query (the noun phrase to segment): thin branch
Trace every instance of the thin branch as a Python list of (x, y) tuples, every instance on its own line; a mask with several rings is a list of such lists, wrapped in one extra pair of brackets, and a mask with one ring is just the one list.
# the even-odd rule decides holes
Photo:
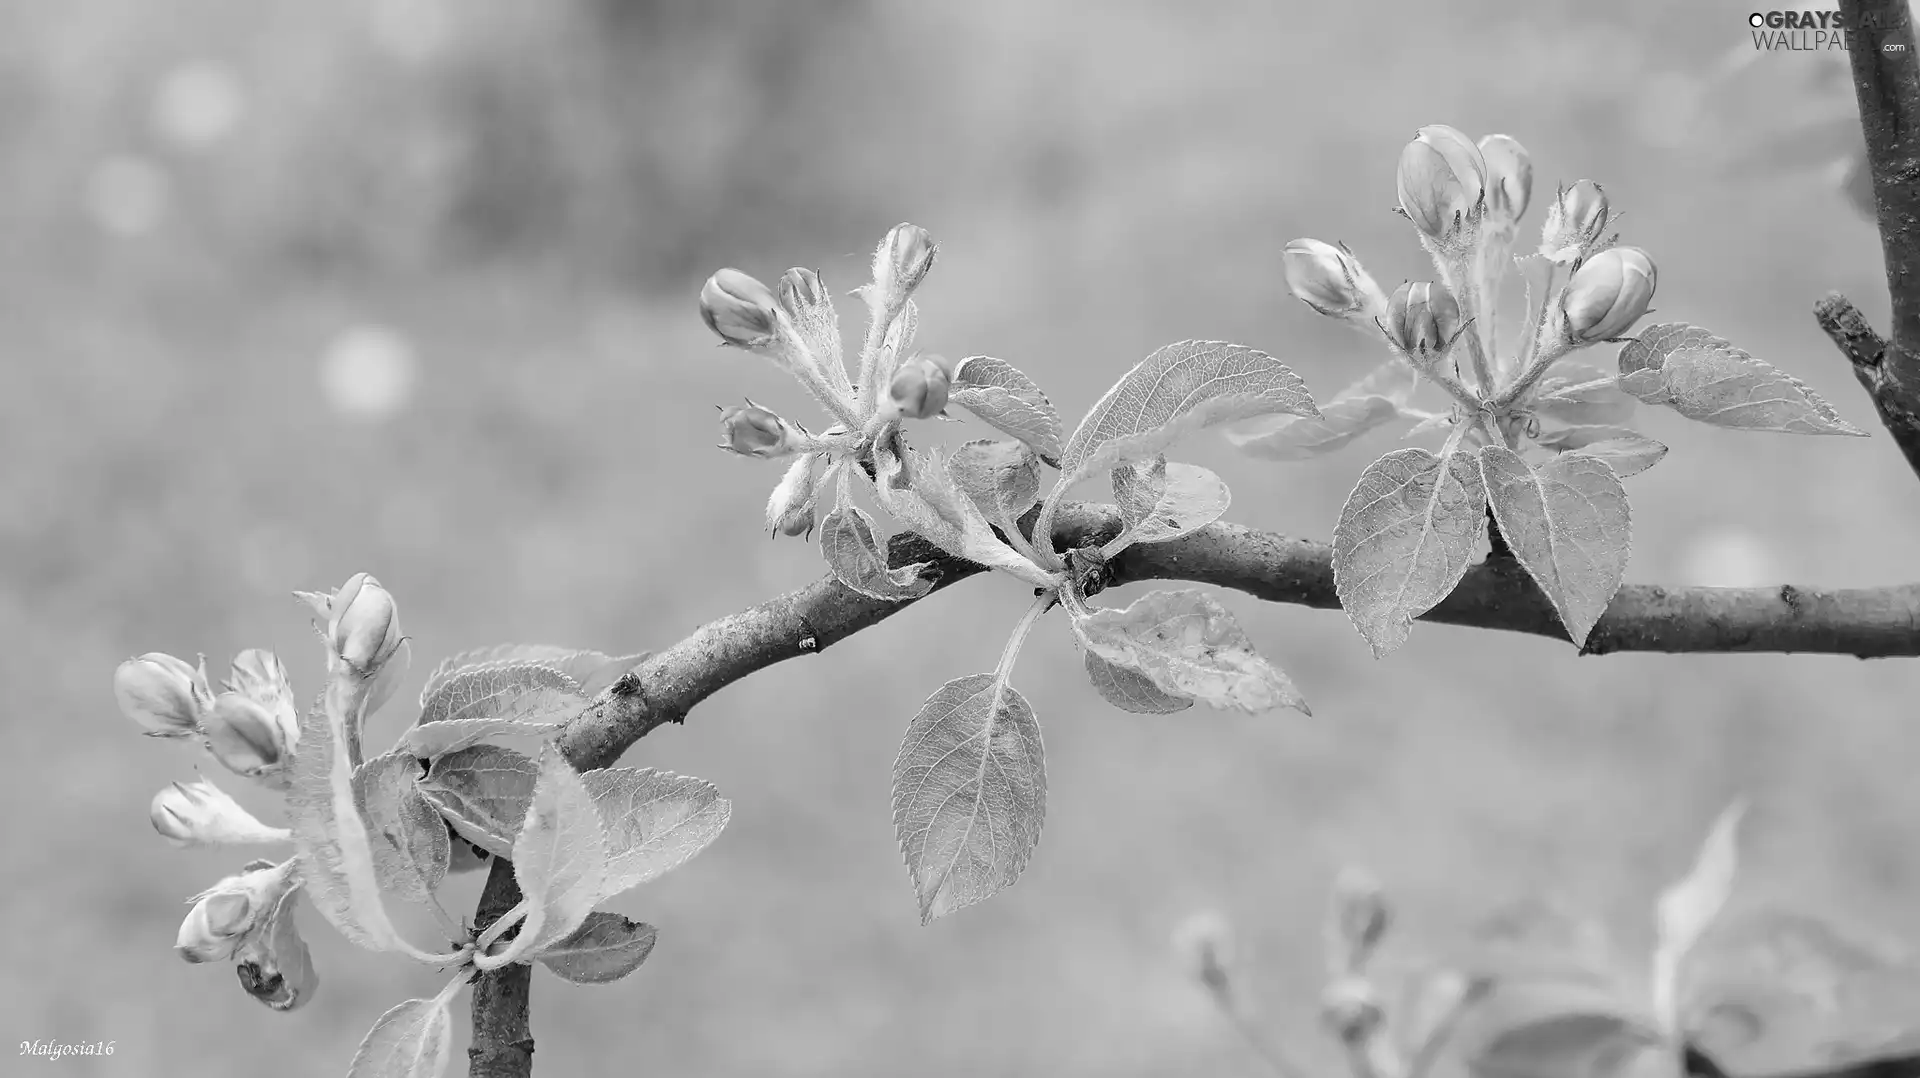
[(1880, 417), (1916, 474), (1920, 474), (1920, 56), (1916, 54), (1908, 0), (1842, 0), (1840, 5), (1848, 28), (1849, 59), (1877, 208), (1877, 221), (1892, 308), (1891, 338), (1881, 338), (1843, 295), (1831, 294), (1816, 305), (1816, 319), (1848, 360)]
[[(627, 672), (562, 732), (559, 745), (576, 769), (611, 767), (632, 744), (660, 725), (683, 721), (691, 709), (722, 688), (774, 663), (815, 654), (911, 605), (872, 598), (848, 589), (829, 573), (805, 587), (711, 622)], [(1588, 639), (1584, 654), (1620, 652), (1813, 652), (1871, 657), (1920, 656), (1920, 584), (1871, 589), (1825, 590), (1788, 585), (1760, 588), (1672, 588), (1630, 584), (1621, 589)], [(1111, 584), (1159, 579), (1184, 580), (1237, 589), (1262, 600), (1337, 609), (1329, 545), (1218, 522), (1172, 542), (1131, 546), (1106, 566)], [(1495, 558), (1471, 568), (1451, 596), (1424, 616), (1422, 620), (1567, 639), (1555, 612), (1537, 587), (1511, 558)], [(528, 966), (518, 965), (483, 975), (473, 996), (474, 1078), (523, 1078), (530, 1073), (532, 1044), (526, 1020)], [(1056, 549), (1096, 547), (1118, 534), (1122, 521), (1113, 506), (1066, 503), (1055, 518)], [(934, 592), (984, 571), (904, 532), (889, 544), (889, 565), (931, 562), (938, 577)], [(509, 864), (496, 861), (476, 923), (483, 928), (519, 900)]]

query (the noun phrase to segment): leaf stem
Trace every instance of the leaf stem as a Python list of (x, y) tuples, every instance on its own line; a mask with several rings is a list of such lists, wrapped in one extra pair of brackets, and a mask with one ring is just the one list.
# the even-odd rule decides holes
[(1050, 591), (1036, 597), (1015, 627), (1002, 653), (994, 672), (996, 679), (1003, 682), (1007, 680), (1025, 640), (1040, 617), (1059, 602), (1058, 591)]
[(531, 908), (530, 903), (524, 898), (485, 929), (475, 941), (474, 947), (478, 956), (484, 957), (486, 953), (505, 931), (521, 923), (529, 913)]

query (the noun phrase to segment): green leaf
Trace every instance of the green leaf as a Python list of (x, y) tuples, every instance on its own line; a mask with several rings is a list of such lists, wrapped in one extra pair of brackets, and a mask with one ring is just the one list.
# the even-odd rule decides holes
[(1062, 423), (1055, 408), (1032, 380), (1010, 364), (992, 357), (975, 356), (962, 359), (955, 369), (949, 399), (983, 421), (1030, 446), (1047, 463), (1057, 466), (1061, 454)]
[(603, 911), (591, 913), (572, 934), (543, 950), (537, 959), (559, 977), (577, 984), (604, 984), (619, 980), (637, 969), (651, 953), (657, 938), (657, 931), (653, 926), (632, 920), (618, 914)]
[(348, 1078), (438, 1078), (444, 1071), (451, 1053), (451, 1023), (445, 998), (430, 999), (410, 999), (394, 1007), (380, 1017), (361, 1043), (351, 1063)]
[(970, 498), (986, 520), (1010, 535), (1019, 518), (1037, 503), (1039, 496), (1039, 474), (1038, 459), (1032, 450), (1020, 441), (978, 440), (962, 444), (948, 459), (948, 470), (956, 486)]
[(1489, 504), (1510, 550), (1551, 602), (1574, 643), (1582, 646), (1623, 580), (1631, 545), (1630, 513), (1626, 493), (1608, 462), (1582, 453), (1566, 453), (1533, 468), (1517, 452), (1492, 444), (1480, 450), (1479, 461)]
[[(1206, 468), (1178, 463), (1166, 463), (1163, 458), (1154, 461), (1142, 479), (1141, 465), (1123, 465), (1112, 472), (1116, 501), (1122, 504), (1128, 523), (1121, 533), (1100, 548), (1101, 558), (1110, 559), (1133, 544), (1166, 542), (1187, 535), (1218, 520), (1230, 506), (1231, 494), (1225, 482)], [(1143, 503), (1148, 507), (1144, 513), (1138, 511)]]
[(426, 778), (415, 784), (420, 793), (464, 838), (497, 857), (512, 857), (512, 845), (529, 811), (538, 774), (535, 762), (524, 754), (497, 746), (483, 744), (455, 751), (433, 761)]
[(1803, 434), (1866, 436), (1865, 432), (1841, 419), (1833, 407), (1803, 382), (1703, 329), (1683, 322), (1651, 325), (1622, 347), (1619, 357), (1620, 387), (1646, 403), (1668, 406), (1691, 419), (1721, 427)]
[(1092, 684), (1102, 697), (1120, 709), (1139, 714), (1170, 714), (1193, 707), (1193, 698), (1172, 695), (1160, 690), (1150, 678), (1136, 670), (1110, 663), (1091, 650), (1084, 653), (1086, 671)]
[(1414, 618), (1441, 602), (1461, 580), (1486, 530), (1486, 493), (1473, 457), (1455, 452), (1444, 460), (1423, 449), (1411, 448), (1388, 453), (1368, 466), (1346, 501), (1334, 535), (1334, 569), (1336, 590), (1344, 610), (1379, 658), (1405, 642)]
[(715, 840), (730, 820), (731, 802), (719, 797), (715, 787), (701, 779), (653, 769), (610, 768), (585, 772), (582, 777), (602, 821), (606, 838), (607, 870), (602, 899), (650, 881), (685, 863)]
[(355, 772), (356, 795), (363, 799), (375, 872), (384, 892), (422, 905), (433, 902), (433, 891), (447, 874), (452, 851), (447, 826), (437, 811), (421, 795), (415, 785), (424, 772), (418, 759), (406, 753), (390, 753), (369, 761)]
[(1286, 675), (1257, 653), (1228, 610), (1199, 590), (1160, 590), (1142, 596), (1125, 609), (1102, 609), (1074, 620), (1075, 631), (1088, 651), (1109, 663), (1140, 674), (1162, 693), (1175, 697), (1202, 701), (1219, 710), (1234, 709), (1253, 714), (1284, 706), (1310, 715), (1309, 709)]
[(424, 699), (419, 725), (440, 721), (502, 717), (528, 718), (541, 713), (561, 710), (569, 704), (577, 711), (580, 705), (580, 684), (566, 673), (538, 661), (509, 660), (466, 667), (448, 676), (433, 693)]
[(283, 891), (265, 921), (246, 936), (235, 954), (236, 973), (244, 991), (271, 1009), (284, 1012), (295, 1010), (311, 999), (318, 986), (318, 977), (307, 945), (298, 931), (294, 916), (301, 890), (297, 885)]
[(918, 598), (928, 593), (936, 580), (931, 563), (920, 563), (889, 569), (875, 539), (871, 517), (854, 505), (845, 505), (830, 512), (821, 526), (820, 546), (824, 557), (835, 578), (852, 590), (871, 597), (895, 602)]
[(1055, 582), (1049, 574), (997, 537), (975, 503), (959, 489), (948, 469), (946, 458), (936, 451), (923, 455), (911, 451), (903, 458), (885, 446), (875, 448), (878, 498), (888, 511), (905, 526), (951, 554), (986, 567), (1005, 571), (1031, 584), (1051, 588)]
[(1479, 1006), (1472, 1033), (1462, 1037), (1461, 1052), (1471, 1078), (1622, 1078), (1640, 1054), (1662, 1043), (1659, 1031), (1632, 1013), (1631, 1005), (1583, 985), (1551, 982), (1498, 984)]
[[(498, 736), (545, 736), (553, 734), (564, 726), (564, 721), (539, 722), (507, 717), (448, 719), (409, 728), (402, 736), (395, 752), (422, 759), (431, 759), (475, 745)], [(535, 714), (559, 712), (569, 719), (587, 706), (582, 699), (569, 695), (556, 699), (548, 698), (543, 691), (519, 697), (515, 706), (533, 704)]]
[(296, 851), (302, 857), (304, 885), (318, 911), (352, 943), (372, 951), (407, 950), (385, 913), (368, 830), (354, 786), (344, 737), (349, 710), (358, 711), (360, 697), (336, 681), (302, 720), (287, 801)]
[(1265, 353), (1245, 346), (1215, 341), (1185, 341), (1162, 347), (1122, 377), (1086, 416), (1062, 453), (1062, 472), (1049, 502), (1082, 478), (1125, 462), (1152, 458), (1185, 433), (1211, 426), (1277, 413), (1317, 417), (1318, 411), (1304, 383), (1288, 367)]
[(512, 848), (514, 874), (529, 908), (526, 919), (500, 956), (503, 962), (535, 954), (572, 934), (585, 920), (602, 893), (607, 879), (607, 845), (598, 811), (583, 779), (555, 746), (545, 746), (537, 763), (538, 775), (529, 811)]
[(994, 895), (1017, 881), (1039, 839), (1045, 814), (1046, 784), (1043, 741), (1037, 719), (1027, 701), (1002, 678), (993, 674), (975, 674), (949, 681), (924, 703), (910, 724), (894, 766), (892, 798), (895, 828), (918, 899), (923, 924)]
[(1653, 960), (1653, 993), (1655, 1013), (1669, 1032), (1679, 1031), (1679, 969), (1694, 946), (1711, 925), (1730, 897), (1738, 865), (1738, 828), (1745, 811), (1745, 802), (1737, 800), (1726, 807), (1715, 820), (1701, 846), (1690, 873), (1662, 892), (1656, 904), (1657, 942)]
[(1606, 461), (1618, 477), (1625, 478), (1646, 470), (1663, 459), (1668, 451), (1667, 446), (1628, 428), (1613, 426), (1575, 426), (1546, 434), (1536, 439), (1541, 446), (1560, 452), (1574, 451)]

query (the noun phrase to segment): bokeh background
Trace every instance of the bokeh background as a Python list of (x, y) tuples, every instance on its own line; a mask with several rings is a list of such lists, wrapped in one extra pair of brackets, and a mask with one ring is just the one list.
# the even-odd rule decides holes
[[(596, 0), (175, 0), (0, 1), (0, 673), (7, 687), (1, 1073), (37, 1073), (12, 1042), (116, 1040), (113, 1058), (64, 1060), (63, 1074), (337, 1074), (382, 1009), (437, 986), (434, 974), (352, 949), (306, 912), (323, 984), (311, 1006), (283, 1017), (244, 997), (225, 967), (189, 967), (170, 951), (183, 900), (248, 856), (166, 848), (142, 817), (154, 790), (201, 767), (266, 815), (274, 806), (181, 747), (141, 740), (112, 703), (110, 671), (129, 655), (278, 648), (311, 692), (320, 654), (290, 593), (371, 570), (398, 595), (416, 650), (413, 690), (443, 653), (507, 640), (638, 651), (821, 574), (817, 547), (766, 539), (759, 514), (778, 469), (713, 451), (714, 405), (747, 396), (810, 419), (806, 398), (765, 361), (716, 348), (694, 305), (703, 277), (726, 264), (766, 277), (806, 264), (848, 290), (887, 227), (911, 219), (943, 243), (921, 303), (924, 347), (1016, 362), (1075, 417), (1124, 369), (1169, 340), (1224, 337), (1273, 351), (1329, 396), (1376, 359), (1365, 343), (1287, 296), (1280, 250), (1297, 235), (1349, 242), (1383, 282), (1429, 275), (1410, 230), (1391, 212), (1396, 153), (1423, 123), (1513, 134), (1533, 151), (1538, 187), (1596, 177), (1661, 269), (1660, 312), (1708, 325), (1810, 383), (1862, 427), (1878, 427), (1809, 307), (1837, 287), (1883, 323), (1887, 307), (1875, 233), (1842, 192), (1854, 134), (1842, 53), (1754, 52), (1743, 6), (1650, 4), (915, 3)], [(742, 681), (626, 757), (712, 779), (736, 806), (728, 832), (686, 869), (615, 904), (662, 929), (650, 963), (617, 987), (536, 986), (541, 1075), (1258, 1074), (1184, 967), (1170, 935), (1195, 910), (1228, 917), (1259, 1020), (1321, 1074), (1339, 1058), (1315, 1027), (1322, 901), (1340, 865), (1370, 865), (1396, 898), (1395, 962), (1443, 951), (1509, 899), (1566, 902), (1603, 924), (1628, 957), (1649, 946), (1652, 900), (1729, 797), (1753, 798), (1739, 900), (1820, 908), (1892, 940), (1920, 940), (1914, 667), (1825, 657), (1578, 657), (1564, 642), (1427, 625), (1380, 663), (1340, 615), (1225, 597), (1259, 645), (1293, 673), (1316, 714), (1128, 716), (1095, 696), (1058, 621), (1042, 623), (1015, 676), (1047, 730), (1051, 798), (1045, 836), (1025, 878), (996, 900), (922, 929), (889, 822), (889, 765), (908, 717), (944, 679), (989, 668), (1025, 597), (1015, 582), (976, 580), (833, 649)], [(1920, 492), (1888, 442), (1718, 432), (1658, 411), (1642, 424), (1673, 453), (1636, 480), (1632, 580), (1688, 584), (1874, 585), (1913, 577)], [(1397, 445), (1395, 430), (1311, 465), (1262, 465), (1202, 436), (1180, 453), (1231, 481), (1238, 522), (1323, 538), (1368, 455)], [(398, 704), (374, 720), (376, 742), (410, 719)]]

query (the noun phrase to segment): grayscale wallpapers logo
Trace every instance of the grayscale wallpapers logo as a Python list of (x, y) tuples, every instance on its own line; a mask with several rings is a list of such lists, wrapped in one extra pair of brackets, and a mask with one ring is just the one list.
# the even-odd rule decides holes
[[(1788, 10), (1784, 11), (1754, 12), (1747, 17), (1756, 50), (1814, 51), (1851, 49), (1855, 33), (1870, 46), (1879, 37), (1877, 25), (1871, 19), (1852, 24), (1840, 10)], [(1877, 47), (1890, 52), (1905, 51), (1906, 45), (1898, 43), (1882, 43)]]

